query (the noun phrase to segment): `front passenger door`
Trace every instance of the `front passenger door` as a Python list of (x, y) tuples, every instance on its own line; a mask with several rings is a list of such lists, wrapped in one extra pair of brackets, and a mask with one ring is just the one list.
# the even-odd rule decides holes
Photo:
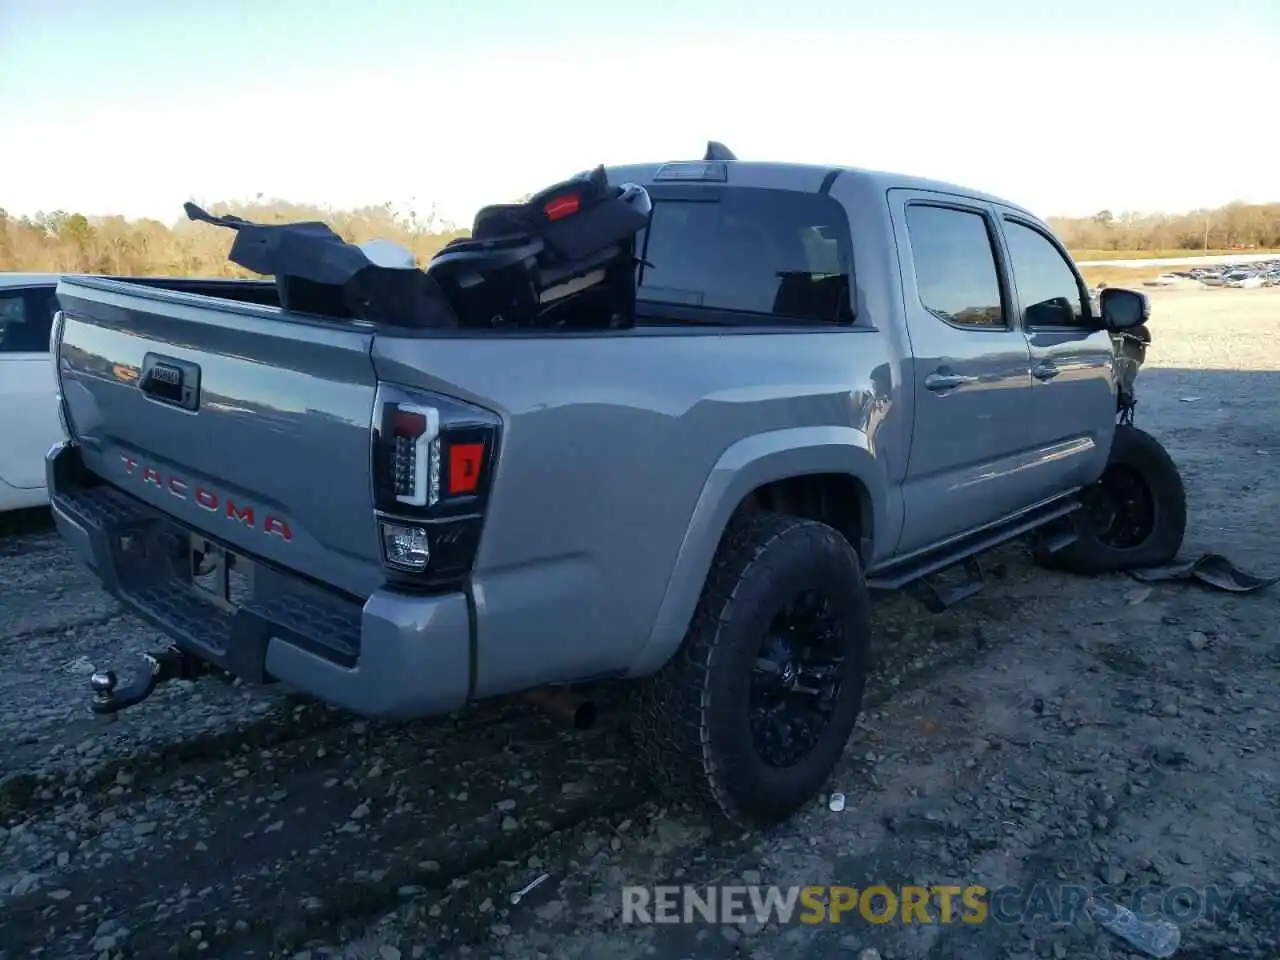
[(1005, 212), (1002, 223), (1015, 290), (1031, 360), (1030, 438), (1037, 455), (1031, 474), (1044, 498), (1087, 484), (1101, 475), (1108, 457), (1116, 419), (1116, 397), (1113, 376), (1113, 349), (1109, 333), (1100, 329), (1086, 288), (1066, 253), (1042, 226), (1014, 212)]

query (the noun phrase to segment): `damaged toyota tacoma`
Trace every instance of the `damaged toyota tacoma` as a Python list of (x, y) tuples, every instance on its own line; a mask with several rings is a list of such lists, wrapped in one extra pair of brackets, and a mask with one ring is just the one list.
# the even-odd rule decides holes
[(468, 238), (451, 243), (423, 267), (377, 260), (317, 223), (265, 226), (188, 207), (188, 216), (236, 234), (229, 258), (268, 279), (244, 281), (63, 279), (52, 338), (65, 440), (49, 452), (46, 474), (58, 530), (113, 595), (171, 640), (135, 673), (102, 670), (92, 678), (92, 709), (105, 716), (141, 700), (162, 680), (211, 672), (284, 685), (366, 717), (404, 719), (442, 715), (494, 696), (578, 690), (590, 681), (623, 680), (638, 755), (659, 787), (743, 825), (783, 821), (822, 789), (854, 729), (868, 672), (871, 596), (908, 587), (937, 612), (981, 588), (981, 553), (1023, 537), (1042, 563), (1085, 575), (1168, 563), (1181, 546), (1187, 517), (1181, 478), (1161, 444), (1133, 424), (1135, 375), (1150, 341), (1144, 295), (1108, 287), (1095, 307), (1071, 258), (1040, 218), (999, 198), (941, 183), (850, 168), (742, 161), (714, 142), (701, 160), (599, 168), (550, 187), (525, 203), (485, 207)]

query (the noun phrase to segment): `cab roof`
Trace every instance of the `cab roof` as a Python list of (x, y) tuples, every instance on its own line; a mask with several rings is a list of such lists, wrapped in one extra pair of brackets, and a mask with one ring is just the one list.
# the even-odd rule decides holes
[[(1020, 205), (998, 196), (957, 184), (908, 175), (841, 165), (824, 165), (784, 162), (705, 158), (700, 160), (689, 160), (607, 166), (606, 172), (611, 183), (633, 182), (646, 186), (665, 181), (667, 177), (658, 180), (659, 173), (664, 167), (693, 169), (705, 163), (723, 168), (723, 177), (717, 176), (713, 182), (756, 187), (765, 187), (817, 192), (837, 178), (848, 178), (856, 181), (863, 190), (879, 193), (895, 188), (951, 194), (1003, 205), (1039, 219)], [(701, 177), (672, 178), (672, 182), (698, 183)]]

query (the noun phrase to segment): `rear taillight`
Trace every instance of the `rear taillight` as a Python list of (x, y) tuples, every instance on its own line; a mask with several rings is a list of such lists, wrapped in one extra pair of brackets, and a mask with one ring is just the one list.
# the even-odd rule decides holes
[(384, 566), (392, 580), (406, 586), (436, 587), (454, 584), (469, 573), (475, 557), (497, 453), (501, 420), (490, 411), (450, 398), (383, 383), (377, 393), (372, 434), (373, 491)]
[(406, 403), (392, 403), (384, 413), (385, 422), (389, 423), (394, 494), (397, 502), (411, 506), (424, 507), (436, 503), (439, 497), (439, 467), (440, 455), (439, 414), (435, 408)]

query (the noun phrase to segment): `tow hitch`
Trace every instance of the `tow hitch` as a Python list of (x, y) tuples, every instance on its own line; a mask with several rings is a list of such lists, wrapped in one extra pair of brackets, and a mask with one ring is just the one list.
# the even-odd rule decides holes
[(116, 673), (111, 670), (92, 673), (89, 683), (94, 694), (90, 709), (102, 720), (113, 721), (120, 710), (137, 704), (149, 697), (160, 684), (177, 679), (194, 679), (212, 670), (207, 663), (182, 651), (174, 645), (161, 651), (142, 655), (143, 664), (122, 686)]

